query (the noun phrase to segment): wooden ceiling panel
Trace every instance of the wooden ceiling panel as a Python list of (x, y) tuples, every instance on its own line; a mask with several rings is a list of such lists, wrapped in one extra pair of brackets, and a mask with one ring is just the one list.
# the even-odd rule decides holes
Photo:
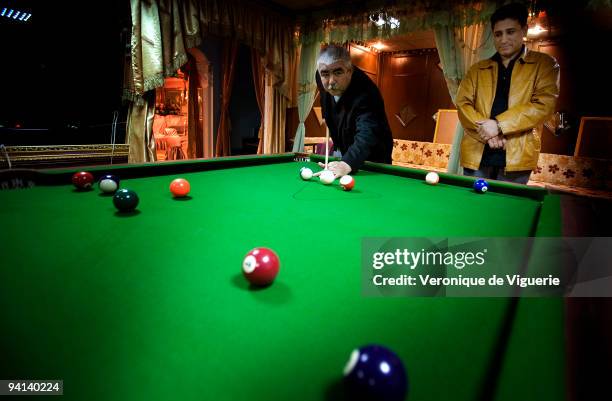
[(295, 11), (302, 11), (319, 9), (327, 7), (339, 2), (336, 0), (312, 0), (308, 1), (292, 0), (269, 0), (267, 1), (288, 10)]
[(432, 31), (421, 31), (397, 36), (384, 40), (377, 40), (369, 42), (365, 45), (370, 46), (377, 44), (383, 45), (380, 47), (375, 47), (381, 52), (392, 52), (421, 49), (429, 49), (436, 48), (434, 32)]

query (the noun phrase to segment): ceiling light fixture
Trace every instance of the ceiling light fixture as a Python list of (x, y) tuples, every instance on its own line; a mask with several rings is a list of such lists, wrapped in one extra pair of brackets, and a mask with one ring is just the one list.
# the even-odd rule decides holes
[(391, 17), (390, 17), (388, 21), (389, 25), (390, 25), (391, 29), (395, 29), (399, 28), (400, 24), (399, 20), (397, 18)]
[(547, 32), (547, 29), (543, 28), (538, 24), (537, 24), (534, 26), (529, 28), (527, 34), (528, 37), (532, 37), (537, 36), (544, 32)]
[(391, 29), (397, 29), (400, 25), (400, 21), (396, 18), (389, 15), (383, 11), (378, 12), (374, 13), (369, 16), (370, 21), (376, 25), (377, 27), (381, 28), (387, 24)]
[[(539, 36), (543, 33), (548, 32), (550, 28), (548, 17), (546, 11), (543, 10), (538, 12), (531, 12), (528, 24), (527, 38), (535, 38)], [(549, 29), (545, 28), (548, 27)]]
[(11, 19), (22, 22), (27, 22), (33, 14), (24, 11), (16, 10), (5, 7), (1, 9), (0, 13), (0, 17), (10, 18)]

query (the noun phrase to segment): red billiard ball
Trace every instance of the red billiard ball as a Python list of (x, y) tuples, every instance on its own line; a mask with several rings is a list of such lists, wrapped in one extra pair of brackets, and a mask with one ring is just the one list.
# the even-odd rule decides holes
[(91, 173), (82, 171), (75, 173), (72, 177), (72, 182), (77, 189), (82, 190), (86, 190), (92, 188), (93, 183), (95, 179)]
[(178, 179), (173, 180), (170, 185), (170, 190), (174, 197), (185, 197), (190, 191), (190, 185), (188, 181), (184, 179), (180, 178), (176, 178)]
[(251, 250), (245, 257), (243, 261), (243, 273), (245, 277), (251, 284), (259, 286), (265, 286), (272, 283), (279, 272), (280, 262), (277, 254), (269, 248), (259, 247)]
[(341, 177), (340, 182), (341, 187), (346, 191), (350, 191), (354, 188), (355, 182), (354, 178), (349, 175), (344, 175), (346, 176)]

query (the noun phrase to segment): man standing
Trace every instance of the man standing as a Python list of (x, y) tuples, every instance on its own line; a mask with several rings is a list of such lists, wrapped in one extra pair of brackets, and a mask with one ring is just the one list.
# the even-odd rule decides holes
[(345, 48), (334, 45), (330, 45), (321, 52), (318, 59), (318, 65), (316, 79), (319, 88), (323, 116), (329, 129), (335, 147), (341, 154), (341, 161), (335, 162), (330, 162), (328, 168), (338, 177), (357, 171), (366, 160), (384, 163), (391, 163), (391, 156), (393, 144), (392, 135), (386, 116), (382, 97), (377, 87), (365, 73), (352, 65), (349, 53)]
[(514, 3), (499, 8), (490, 18), (494, 41), (497, 52), (491, 59), (483, 60), (471, 67), (459, 88), (456, 102), (459, 118), (466, 134), (461, 142), (461, 161), (465, 175), (527, 184), (531, 171), (537, 166), (541, 143), (542, 124), (554, 111), (559, 91), (559, 66), (553, 58), (543, 53), (527, 50), (522, 42), (527, 33), (527, 9), (522, 5)]

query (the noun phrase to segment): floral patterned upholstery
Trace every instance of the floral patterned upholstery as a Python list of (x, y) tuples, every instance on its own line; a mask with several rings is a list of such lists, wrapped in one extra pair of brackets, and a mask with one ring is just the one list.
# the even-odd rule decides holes
[[(546, 186), (555, 186), (562, 190), (569, 190), (576, 193), (573, 189), (585, 189), (592, 196), (592, 190), (608, 192), (604, 196), (612, 196), (608, 191), (612, 191), (612, 163), (608, 160), (552, 154), (541, 153), (539, 158), (538, 165), (531, 175), (530, 184)], [(445, 171), (449, 160), (451, 145), (425, 142), (395, 139), (392, 155), (393, 163), (399, 165), (437, 171)]]
[(420, 168), (431, 168), (446, 169), (450, 155), (451, 145), (447, 144), (402, 140), (394, 140), (394, 145), (392, 155), (392, 160), (398, 164), (403, 165), (410, 164), (420, 166), (424, 166)]
[(531, 180), (556, 184), (596, 189), (612, 189), (610, 179), (611, 175), (610, 161), (607, 160), (542, 153), (540, 155), (537, 168), (532, 173)]

